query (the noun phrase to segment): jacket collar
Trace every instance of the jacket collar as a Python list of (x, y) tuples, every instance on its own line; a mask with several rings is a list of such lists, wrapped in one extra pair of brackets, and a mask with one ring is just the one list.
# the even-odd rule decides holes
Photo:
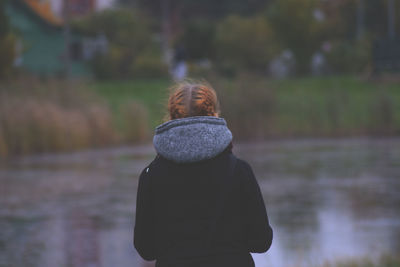
[(232, 134), (228, 128), (225, 120), (222, 118), (207, 116), (199, 116), (180, 119), (171, 120), (160, 125), (156, 128), (153, 143), (158, 154), (165, 158), (178, 163), (188, 163), (202, 161), (215, 157), (226, 149), (232, 141)]

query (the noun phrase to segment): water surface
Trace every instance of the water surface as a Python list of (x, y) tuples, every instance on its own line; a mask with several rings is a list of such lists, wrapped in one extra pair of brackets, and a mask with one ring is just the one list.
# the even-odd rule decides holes
[[(281, 141), (235, 145), (234, 152), (251, 164), (257, 177), (265, 199), (268, 212), (275, 235), (272, 247), (266, 254), (253, 255), (257, 266), (273, 266), (277, 267), (318, 265), (324, 262), (352, 258), (376, 258), (383, 254), (400, 254), (400, 147), (400, 139), (346, 139), (342, 140), (309, 140)], [(151, 146), (136, 146), (52, 155), (31, 156), (0, 163), (1, 192), (0, 207), (0, 266), (145, 266), (143, 262), (133, 249), (132, 239), (138, 174), (155, 155)]]

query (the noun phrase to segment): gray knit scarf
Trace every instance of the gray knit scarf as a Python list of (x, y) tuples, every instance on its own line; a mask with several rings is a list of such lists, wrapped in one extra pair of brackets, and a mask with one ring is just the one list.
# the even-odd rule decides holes
[(153, 143), (156, 150), (160, 155), (172, 161), (179, 163), (187, 163), (200, 161), (212, 158), (216, 156), (225, 150), (232, 140), (232, 134), (228, 128), (225, 120), (222, 118), (207, 116), (198, 116), (172, 120), (159, 125), (155, 130), (155, 134), (153, 139)]

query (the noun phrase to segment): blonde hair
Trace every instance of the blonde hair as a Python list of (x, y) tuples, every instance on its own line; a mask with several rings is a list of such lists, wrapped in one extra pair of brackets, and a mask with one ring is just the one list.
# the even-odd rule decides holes
[(219, 116), (219, 104), (216, 92), (209, 84), (202, 82), (185, 81), (175, 84), (171, 89), (171, 93), (169, 97), (168, 106), (169, 119), (176, 119), (197, 116)]

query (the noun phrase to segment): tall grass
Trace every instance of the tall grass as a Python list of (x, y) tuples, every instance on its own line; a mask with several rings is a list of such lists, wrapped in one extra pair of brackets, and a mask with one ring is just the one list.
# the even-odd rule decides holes
[(131, 100), (130, 102), (127, 102), (120, 106), (120, 111), (121, 117), (123, 124), (123, 139), (128, 142), (142, 142), (147, 140), (150, 135), (149, 126), (149, 117), (147, 109), (142, 103), (135, 101)]
[[(166, 80), (155, 80), (79, 83), (68, 84), (55, 80), (43, 82), (26, 78), (19, 81), (0, 85), (0, 156), (38, 152), (71, 150), (104, 145), (150, 141), (151, 130), (165, 118), (168, 89), (172, 82)], [(221, 102), (222, 114), (226, 119), (236, 139), (262, 139), (272, 137), (315, 137), (326, 136), (330, 137), (371, 135), (377, 136), (400, 135), (400, 85), (399, 81), (385, 82), (368, 81), (354, 77), (345, 77), (301, 78), (285, 80), (271, 80), (261, 77), (241, 76), (235, 79), (226, 79), (219, 77), (213, 77), (208, 80), (217, 91)]]
[(107, 101), (111, 109), (113, 116), (117, 121), (118, 127), (123, 128), (122, 123), (124, 115), (122, 111), (124, 110), (123, 106), (128, 105), (133, 101), (140, 104), (147, 109), (147, 116), (150, 127), (153, 128), (162, 122), (165, 112), (166, 102), (168, 98), (168, 89), (172, 83), (166, 79), (152, 79), (150, 80), (120, 81), (109, 81), (95, 82), (90, 85), (90, 88), (98, 95)]
[[(130, 141), (141, 141), (148, 135), (146, 118), (147, 109), (138, 103), (132, 103), (126, 110), (122, 123), (132, 125), (124, 129), (118, 130), (107, 102), (80, 84), (68, 84), (58, 81), (41, 82), (34, 79), (15, 82), (0, 86), (0, 156), (26, 154), (35, 152), (64, 151), (74, 150), (83, 148), (101, 146)], [(131, 127), (141, 128), (141, 130), (134, 132)]]
[(213, 83), (219, 92), (221, 98), (223, 115), (228, 121), (236, 137), (241, 138), (287, 137), (312, 136), (346, 136), (377, 135), (382, 136), (400, 134), (400, 84), (377, 84), (352, 77), (332, 77), (299, 79), (279, 81), (270, 81), (266, 79), (254, 77), (243, 77), (238, 80), (215, 80)]
[(273, 129), (272, 125), (273, 121), (273, 111), (275, 108), (275, 91), (267, 85), (266, 87), (263, 80), (251, 80), (243, 79), (234, 82), (226, 81), (216, 81), (214, 86), (218, 92), (221, 104), (222, 111), (222, 115), (228, 122), (230, 128), (234, 134), (235, 137), (243, 139), (256, 138), (261, 138), (264, 136), (273, 134)]

